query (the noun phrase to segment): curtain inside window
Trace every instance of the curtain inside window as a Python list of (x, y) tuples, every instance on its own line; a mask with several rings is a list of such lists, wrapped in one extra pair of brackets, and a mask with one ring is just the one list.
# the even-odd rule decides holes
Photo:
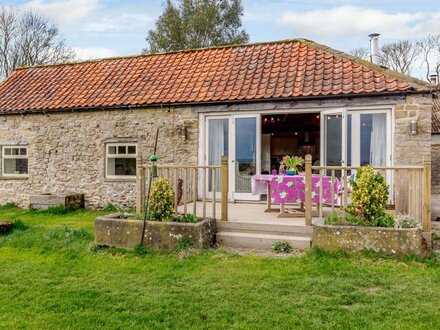
[(373, 114), (372, 117), (372, 127), (370, 143), (370, 164), (377, 166), (386, 166), (386, 114)]
[[(228, 119), (210, 119), (209, 122), (208, 150), (208, 165), (221, 165), (221, 157), (228, 154)], [(221, 191), (221, 179), (220, 174), (218, 171), (217, 174), (216, 181), (217, 191)], [(212, 191), (212, 174), (210, 170), (209, 175), (209, 191)]]

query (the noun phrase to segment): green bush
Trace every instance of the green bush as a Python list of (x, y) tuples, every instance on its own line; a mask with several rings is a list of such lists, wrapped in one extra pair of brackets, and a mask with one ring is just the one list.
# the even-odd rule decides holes
[(198, 217), (192, 214), (187, 214), (185, 215), (179, 215), (175, 218), (174, 222), (175, 221), (183, 223), (194, 223), (198, 222)]
[(279, 242), (275, 242), (271, 247), (274, 252), (279, 253), (290, 253), (292, 250), (292, 248), (288, 242), (282, 241), (277, 241)]
[(104, 211), (109, 212), (113, 212), (120, 211), (120, 209), (111, 203), (107, 203), (105, 207), (103, 209)]
[(174, 195), (172, 187), (168, 179), (162, 178), (158, 178), (153, 183), (150, 195), (149, 202), (149, 212), (151, 220), (162, 221), (172, 221), (175, 211), (173, 206), (174, 202)]
[(381, 224), (387, 224), (390, 220), (389, 216), (386, 216), (385, 211), (389, 194), (388, 187), (384, 178), (381, 173), (374, 174), (373, 167), (368, 166), (357, 169), (356, 180), (349, 180), (353, 188), (352, 191), (352, 203), (346, 210), (347, 213), (372, 225)]

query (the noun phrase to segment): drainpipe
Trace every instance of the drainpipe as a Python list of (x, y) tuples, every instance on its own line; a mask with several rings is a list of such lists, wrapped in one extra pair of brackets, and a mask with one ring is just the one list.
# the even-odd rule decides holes
[(373, 33), (369, 35), (370, 41), (370, 61), (375, 64), (379, 64), (379, 45), (378, 41), (380, 34), (378, 33)]

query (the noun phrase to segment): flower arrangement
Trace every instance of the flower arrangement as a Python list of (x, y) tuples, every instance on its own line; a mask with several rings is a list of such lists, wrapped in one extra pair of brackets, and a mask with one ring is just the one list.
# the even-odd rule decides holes
[(298, 172), (297, 166), (302, 166), (304, 163), (304, 159), (298, 156), (287, 156), (289, 155), (285, 156), (284, 157), (281, 163), (285, 165), (287, 171), (291, 171)]

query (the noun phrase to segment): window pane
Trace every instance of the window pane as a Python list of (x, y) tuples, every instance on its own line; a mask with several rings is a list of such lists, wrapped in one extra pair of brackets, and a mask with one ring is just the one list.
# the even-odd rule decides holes
[(11, 155), (11, 148), (5, 148), (5, 155)]
[(28, 174), (28, 160), (26, 159), (4, 159), (4, 173), (7, 174)]
[(135, 176), (136, 174), (136, 159), (134, 158), (109, 158), (108, 161), (108, 165), (107, 174), (111, 176)]
[(136, 146), (128, 146), (128, 154), (136, 154)]
[(237, 193), (251, 193), (251, 176), (256, 174), (256, 141), (257, 137), (256, 130), (256, 118), (236, 118), (235, 145), (236, 153), (235, 166), (235, 188)]
[(377, 166), (386, 166), (386, 147), (387, 143), (386, 138), (386, 114), (362, 114), (360, 119), (361, 121), (361, 144), (360, 148), (361, 152), (360, 157), (361, 157), (360, 162), (361, 165), (371, 164)]
[(342, 115), (325, 115), (326, 133), (326, 165), (337, 166), (341, 166), (342, 154)]
[(19, 155), (19, 148), (12, 148), (12, 155)]
[(112, 154), (112, 155), (116, 154), (116, 146), (109, 146), (108, 149), (108, 154)]
[(26, 155), (27, 153), (27, 149), (25, 148), (20, 148), (20, 155)]
[(126, 154), (126, 146), (118, 146), (118, 154)]

